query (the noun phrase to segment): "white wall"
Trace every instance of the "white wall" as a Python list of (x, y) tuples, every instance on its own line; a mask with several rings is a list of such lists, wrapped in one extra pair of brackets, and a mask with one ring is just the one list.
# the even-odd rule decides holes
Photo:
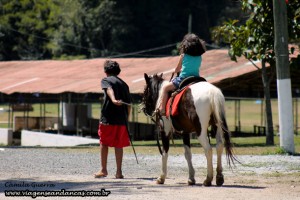
[(12, 145), (13, 139), (13, 133), (11, 129), (0, 128), (0, 144), (3, 145)]
[(21, 146), (49, 146), (47, 147), (54, 146), (74, 146), (86, 144), (99, 144), (99, 139), (94, 139), (81, 137), (75, 136), (69, 136), (57, 134), (44, 133), (40, 132), (36, 132), (24, 130), (21, 133)]

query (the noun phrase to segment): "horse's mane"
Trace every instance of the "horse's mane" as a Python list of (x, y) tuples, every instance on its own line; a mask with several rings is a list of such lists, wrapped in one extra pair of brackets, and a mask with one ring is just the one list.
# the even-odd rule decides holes
[(146, 81), (146, 85), (145, 85), (143, 94), (142, 103), (143, 105), (142, 110), (145, 114), (146, 115), (152, 115), (153, 111), (155, 110), (156, 102), (158, 98), (159, 94), (159, 90), (161, 85), (164, 80), (161, 73), (161, 75), (154, 74), (153, 76), (149, 76), (149, 81)]

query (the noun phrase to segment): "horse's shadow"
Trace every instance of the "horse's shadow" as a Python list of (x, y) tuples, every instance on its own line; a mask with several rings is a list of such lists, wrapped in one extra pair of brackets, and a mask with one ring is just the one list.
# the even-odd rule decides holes
[[(224, 185), (220, 187), (231, 188), (235, 188), (246, 189), (264, 189), (267, 187), (255, 186), (241, 185)], [(213, 186), (215, 187), (219, 187), (220, 186)]]
[[(241, 185), (223, 185), (221, 186), (213, 185), (208, 187), (219, 188), (231, 188), (248, 189), (265, 189), (266, 187), (257, 186)], [(185, 186), (190, 187), (205, 187), (204, 185), (200, 183), (196, 183), (195, 185), (191, 186), (188, 185), (187, 182), (178, 182), (174, 184), (170, 185), (166, 184), (164, 184), (164, 186), (171, 187), (181, 187)], [(151, 181), (155, 182), (156, 178), (134, 178), (140, 180)], [(157, 184), (157, 186), (162, 186), (159, 184)]]

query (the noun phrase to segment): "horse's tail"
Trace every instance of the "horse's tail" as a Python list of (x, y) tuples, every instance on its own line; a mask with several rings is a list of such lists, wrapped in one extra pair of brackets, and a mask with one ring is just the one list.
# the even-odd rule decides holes
[(231, 164), (235, 165), (234, 164), (235, 161), (239, 162), (234, 154), (233, 149), (233, 145), (230, 138), (231, 138), (231, 132), (229, 131), (225, 116), (225, 99), (220, 89), (216, 88), (213, 90), (213, 94), (209, 96), (211, 96), (211, 105), (212, 111), (216, 125), (222, 129), (224, 141), (224, 146), (225, 146), (227, 162), (231, 168)]

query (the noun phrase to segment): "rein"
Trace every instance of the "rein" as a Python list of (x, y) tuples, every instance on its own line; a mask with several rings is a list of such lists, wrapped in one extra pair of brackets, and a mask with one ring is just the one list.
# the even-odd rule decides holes
[(159, 120), (163, 121), (159, 113), (157, 112), (155, 112), (151, 115), (147, 115), (156, 126), (157, 128), (158, 126), (159, 130), (157, 134), (157, 138), (156, 139), (158, 148), (161, 155), (162, 155), (162, 150), (159, 140), (159, 134), (162, 133), (160, 132), (164, 130), (164, 126), (158, 122), (161, 121)]

